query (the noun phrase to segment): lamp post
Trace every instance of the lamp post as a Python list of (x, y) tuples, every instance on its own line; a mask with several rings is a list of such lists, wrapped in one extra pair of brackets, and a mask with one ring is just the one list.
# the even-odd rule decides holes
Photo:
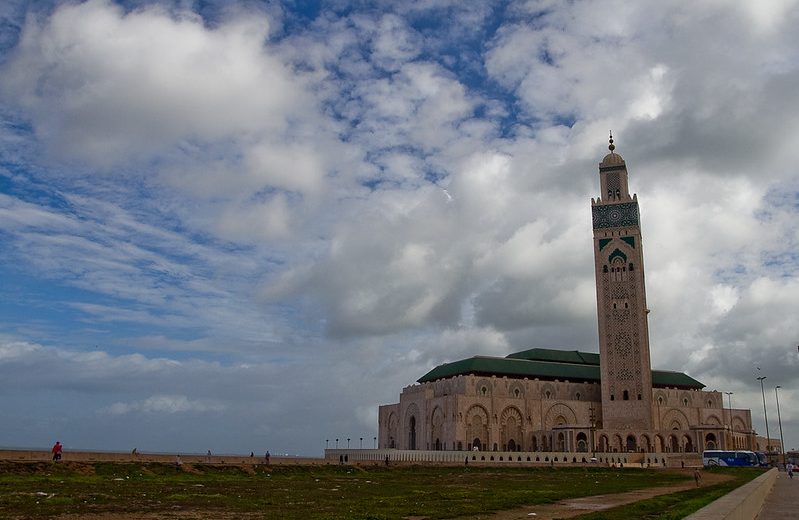
[(326, 439), (326, 449), (328, 449), (329, 445), (329, 439)]
[(595, 450), (595, 444), (594, 435), (595, 423), (594, 408), (589, 406), (590, 415), (589, 420), (590, 418), (590, 434), (591, 436), (590, 440), (591, 446), (590, 446), (592, 457)]
[(347, 438), (347, 449), (351, 448), (350, 447), (350, 438)]
[(376, 448), (377, 442), (377, 437), (375, 437), (377, 436), (373, 437), (374, 445), (374, 449), (378, 449)]
[[(729, 426), (731, 441), (733, 440), (732, 416), (731, 396), (733, 395), (733, 392), (724, 392), (728, 397), (728, 407), (729, 413), (728, 411)], [(727, 449), (729, 449), (729, 446), (726, 446)], [(723, 405), (723, 399), (722, 401), (722, 407)]]
[(362, 449), (363, 445), (363, 437), (358, 438), (360, 439), (360, 444), (359, 448)]
[(335, 446), (337, 450), (338, 448), (338, 443), (339, 439), (337, 437), (335, 440)]
[(761, 376), (756, 378), (759, 380), (761, 385), (761, 390), (763, 401), (764, 410), (764, 414), (766, 433), (766, 450), (767, 454), (770, 450), (769, 449), (770, 438), (768, 426), (767, 412), (764, 391), (763, 382), (766, 378), (766, 376)]
[(780, 407), (779, 405), (778, 390), (782, 386), (778, 385), (775, 388), (775, 394), (778, 416), (778, 421), (780, 433), (780, 438), (781, 444), (780, 449), (782, 456), (782, 463), (785, 464), (785, 455), (783, 435), (781, 424)]

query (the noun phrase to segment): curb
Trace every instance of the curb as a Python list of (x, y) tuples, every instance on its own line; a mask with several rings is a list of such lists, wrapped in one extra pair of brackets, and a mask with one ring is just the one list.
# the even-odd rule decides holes
[(687, 516), (685, 520), (749, 520), (756, 518), (775, 482), (778, 470), (773, 468), (762, 475), (709, 504), (691, 515)]

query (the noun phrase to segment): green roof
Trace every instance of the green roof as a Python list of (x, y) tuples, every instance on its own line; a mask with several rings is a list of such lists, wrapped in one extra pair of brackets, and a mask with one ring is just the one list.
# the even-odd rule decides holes
[(599, 354), (580, 352), (576, 350), (570, 351), (551, 349), (535, 348), (507, 355), (507, 358), (532, 360), (539, 361), (545, 361), (565, 363), (593, 365), (599, 366), (600, 362)]
[[(599, 354), (574, 351), (562, 351), (551, 349), (531, 349), (509, 355), (505, 358), (478, 356), (440, 365), (436, 367), (416, 381), (422, 383), (463, 375), (501, 376), (519, 378), (579, 381), (588, 382), (600, 382)], [(692, 389), (700, 389), (706, 386), (686, 374), (678, 372), (652, 370), (653, 387), (672, 387)]]
[(678, 372), (653, 370), (652, 373), (653, 386), (660, 387), (696, 388), (700, 389), (705, 387), (705, 385), (684, 373)]

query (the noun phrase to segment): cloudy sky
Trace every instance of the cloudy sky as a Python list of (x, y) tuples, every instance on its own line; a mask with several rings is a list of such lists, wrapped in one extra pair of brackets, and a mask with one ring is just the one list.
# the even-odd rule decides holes
[(598, 168), (611, 129), (641, 206), (654, 367), (687, 372), (710, 388), (731, 393), (732, 407), (751, 407), (757, 432), (765, 433), (759, 375), (764, 375), (770, 434), (779, 436), (774, 386), (778, 385), (786, 447), (799, 447), (799, 236), (796, 223), (799, 210), (799, 6), (796, 1), (519, 1), (325, 2), (187, 1), (8, 1), (0, 9), (0, 446), (46, 447), (59, 438), (68, 448), (203, 452), (321, 454), (327, 439), (373, 447), (378, 405), (397, 401), (401, 390), (437, 364), (479, 354), (502, 356), (534, 346), (598, 351), (590, 202), (599, 192)]

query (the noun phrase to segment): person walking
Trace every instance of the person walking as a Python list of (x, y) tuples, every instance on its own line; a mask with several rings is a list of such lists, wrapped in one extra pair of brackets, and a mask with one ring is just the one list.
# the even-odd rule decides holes
[(51, 450), (52, 454), (52, 459), (53, 461), (57, 461), (61, 460), (62, 456), (63, 447), (59, 440), (54, 445)]
[(694, 477), (697, 488), (698, 487), (700, 486), (701, 478), (701, 474), (698, 468), (694, 470)]
[(793, 475), (794, 465), (790, 462), (788, 462), (785, 467), (786, 469), (786, 471), (790, 479), (794, 478), (793, 477)]

